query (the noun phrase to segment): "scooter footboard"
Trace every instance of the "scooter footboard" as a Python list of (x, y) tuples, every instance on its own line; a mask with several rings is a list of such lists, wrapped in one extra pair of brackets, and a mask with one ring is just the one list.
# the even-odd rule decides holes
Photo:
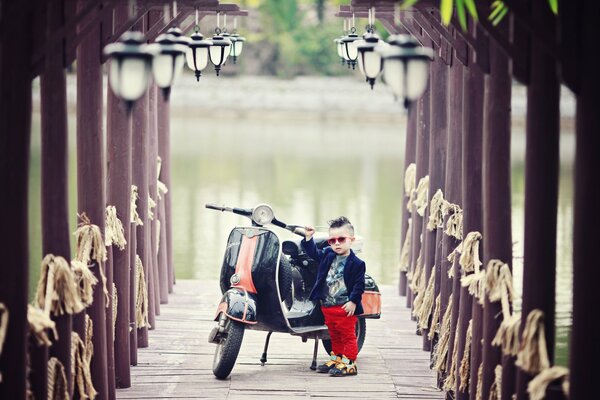
[(221, 313), (225, 313), (228, 318), (248, 324), (257, 324), (257, 312), (256, 299), (255, 295), (239, 288), (231, 288), (224, 293), (217, 310), (215, 317), (215, 321), (217, 321)]

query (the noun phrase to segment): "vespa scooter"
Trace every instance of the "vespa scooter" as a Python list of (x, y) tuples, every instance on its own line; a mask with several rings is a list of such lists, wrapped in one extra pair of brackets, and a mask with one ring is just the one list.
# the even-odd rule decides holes
[[(229, 236), (220, 273), (220, 287), (223, 295), (218, 305), (215, 317), (217, 324), (210, 333), (208, 341), (217, 345), (213, 361), (213, 374), (220, 379), (225, 379), (233, 369), (242, 343), (245, 329), (268, 331), (260, 363), (264, 366), (267, 360), (267, 353), (270, 337), (273, 332), (281, 332), (301, 337), (304, 343), (309, 339), (315, 339), (311, 369), (316, 369), (316, 360), (320, 338), (327, 353), (331, 351), (329, 336), (319, 304), (307, 299), (316, 279), (318, 263), (305, 254), (301, 246), (301, 240), (282, 240), (264, 225), (273, 225), (304, 237), (304, 228), (297, 225), (289, 225), (276, 219), (272, 208), (267, 204), (260, 204), (251, 209), (206, 204), (206, 208), (221, 211), (225, 211), (248, 217), (252, 222), (251, 226), (233, 228)], [(366, 336), (366, 318), (380, 318), (381, 310), (380, 292), (374, 280), (366, 274), (362, 304), (365, 311), (357, 320), (356, 329), (358, 347), (360, 352)], [(315, 238), (317, 246), (322, 249), (327, 246), (326, 238)]]

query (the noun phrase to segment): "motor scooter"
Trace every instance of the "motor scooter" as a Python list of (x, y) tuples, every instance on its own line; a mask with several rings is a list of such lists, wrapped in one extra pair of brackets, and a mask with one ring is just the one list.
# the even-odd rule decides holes
[[(210, 332), (208, 341), (217, 345), (213, 361), (213, 374), (220, 379), (225, 379), (233, 369), (242, 343), (245, 329), (268, 331), (260, 362), (263, 367), (267, 361), (267, 352), (272, 332), (281, 332), (301, 337), (303, 343), (310, 339), (315, 339), (311, 369), (315, 371), (319, 339), (328, 354), (331, 350), (329, 335), (319, 303), (311, 301), (308, 297), (316, 279), (318, 263), (306, 255), (301, 246), (301, 240), (281, 240), (275, 232), (265, 226), (270, 224), (304, 237), (305, 229), (297, 225), (289, 225), (275, 218), (272, 207), (267, 204), (260, 204), (251, 209), (205, 204), (206, 208), (221, 211), (225, 211), (248, 217), (252, 222), (251, 226), (236, 227), (230, 232), (221, 268), (220, 287), (223, 295), (219, 303), (214, 320), (218, 323)], [(358, 316), (356, 327), (357, 344), (360, 352), (366, 336), (366, 318), (381, 318), (381, 296), (375, 281), (365, 274), (365, 291), (361, 300), (365, 313)], [(328, 245), (325, 237), (315, 238), (318, 249)]]

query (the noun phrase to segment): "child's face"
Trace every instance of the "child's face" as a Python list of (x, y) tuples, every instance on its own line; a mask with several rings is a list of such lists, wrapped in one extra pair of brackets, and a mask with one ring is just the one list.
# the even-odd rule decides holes
[(344, 226), (345, 227), (333, 228), (329, 228), (329, 237), (328, 242), (331, 247), (336, 254), (346, 256), (350, 254), (351, 245), (355, 238), (352, 236), (352, 232), (348, 228)]

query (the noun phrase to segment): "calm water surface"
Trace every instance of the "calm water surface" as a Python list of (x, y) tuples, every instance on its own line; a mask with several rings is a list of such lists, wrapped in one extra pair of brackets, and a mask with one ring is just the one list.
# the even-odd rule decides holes
[[(190, 107), (190, 102), (197, 97), (204, 101), (220, 93), (214, 84), (202, 92), (181, 89), (183, 100), (174, 102), (172, 120), (172, 175), (174, 260), (178, 278), (217, 278), (227, 237), (233, 226), (248, 224), (245, 218), (204, 208), (205, 202), (248, 208), (263, 202), (272, 205), (278, 218), (292, 224), (325, 226), (329, 219), (345, 214), (352, 221), (365, 242), (361, 256), (367, 263), (368, 272), (380, 283), (396, 284), (398, 279), (399, 241), (400, 236), (405, 118), (387, 93), (378, 92), (368, 97), (346, 88), (348, 81), (334, 82), (332, 87), (323, 87), (322, 82), (263, 81), (258, 89), (252, 82), (226, 83), (231, 93), (261, 94), (271, 102), (256, 98), (232, 108), (230, 115), (221, 107), (214, 106), (201, 112)], [(571, 324), (572, 150), (572, 135), (563, 133), (557, 244), (557, 363), (566, 365), (568, 328)], [(517, 290), (521, 289), (524, 221), (524, 145), (522, 121), (515, 121), (512, 156), (514, 271)], [(30, 205), (31, 265), (30, 298), (33, 294), (41, 260), (40, 169), (39, 113), (34, 113), (30, 186)], [(71, 231), (75, 230), (76, 194), (74, 116), (70, 113), (71, 148), (69, 164), (70, 182)], [(373, 107), (374, 102), (380, 104), (378, 118), (361, 119), (361, 107)], [(293, 236), (288, 232), (275, 228), (285, 239)], [(332, 113), (323, 112), (323, 103), (333, 109)], [(342, 104), (337, 111), (332, 104)]]

